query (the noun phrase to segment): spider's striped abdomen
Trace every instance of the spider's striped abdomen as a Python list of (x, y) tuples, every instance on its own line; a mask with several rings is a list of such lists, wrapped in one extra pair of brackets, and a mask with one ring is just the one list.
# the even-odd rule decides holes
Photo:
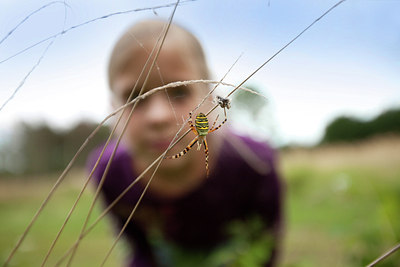
[(199, 136), (206, 136), (208, 133), (209, 129), (209, 125), (207, 117), (203, 113), (199, 113), (196, 117), (195, 122), (195, 127)]

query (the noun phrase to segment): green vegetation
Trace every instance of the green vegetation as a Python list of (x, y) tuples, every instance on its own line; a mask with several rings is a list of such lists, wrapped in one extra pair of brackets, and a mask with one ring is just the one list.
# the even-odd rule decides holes
[[(311, 149), (296, 149), (283, 151), (281, 157), (282, 171), (286, 184), (286, 230), (281, 257), (282, 266), (364, 266), (400, 242), (400, 152), (400, 138), (389, 136), (346, 145), (324, 146)], [(3, 262), (51, 187), (54, 180), (31, 177), (31, 179), (18, 180), (12, 179), (0, 180), (0, 262)], [(33, 228), (10, 266), (39, 266), (48, 248), (73, 202), (82, 184), (82, 173), (72, 175), (60, 188)], [(105, 220), (83, 242), (74, 261), (74, 266), (99, 266), (105, 253), (111, 246), (113, 239), (110, 221)], [(92, 193), (86, 193), (76, 213), (72, 218), (49, 260), (49, 266), (53, 266), (56, 261), (75, 240), (82, 226), (82, 222), (90, 204)], [(256, 266), (257, 259), (264, 256), (258, 249), (269, 244), (261, 244), (246, 249), (252, 252), (241, 257), (235, 266)], [(124, 253), (123, 242), (117, 248), (108, 262), (108, 266), (120, 266)], [(397, 266), (400, 261), (400, 250), (379, 264), (379, 266)], [(251, 236), (244, 230), (243, 237), (239, 236), (233, 244), (237, 251), (243, 251), (242, 247)], [(222, 250), (217, 252), (212, 259), (226, 262), (233, 255)], [(100, 213), (98, 207), (91, 221)], [(238, 232), (240, 225), (231, 230)], [(249, 257), (250, 253), (254, 258)]]
[[(289, 151), (282, 155), (283, 168), (287, 183), (287, 227), (285, 247), (283, 258), (284, 266), (365, 266), (392, 247), (400, 242), (400, 161), (400, 139), (396, 137), (387, 137), (368, 140), (362, 143), (320, 147), (320, 148)], [(400, 259), (400, 250), (382, 262), (379, 266), (398, 266)]]
[[(53, 185), (54, 179), (31, 177), (31, 179), (18, 180), (14, 179), (0, 180), (0, 264), (2, 265), (6, 259), (19, 238)], [(82, 173), (71, 175), (72, 180), (62, 184), (42, 213), (11, 262), (9, 266), (18, 266), (22, 267), (35, 266), (40, 266), (50, 246), (77, 196), (84, 180)], [(113, 241), (113, 234), (108, 220), (103, 220), (84, 240), (80, 246), (74, 260), (73, 266), (99, 266), (104, 257), (105, 253), (110, 247)], [(86, 215), (91, 203), (92, 192), (84, 194), (78, 207), (63, 232), (46, 266), (54, 266), (55, 264), (76, 240), (81, 230)], [(121, 266), (122, 250), (117, 247), (105, 266)], [(100, 208), (96, 207), (95, 211), (91, 218), (90, 223), (99, 215)]]
[(390, 133), (400, 133), (400, 109), (393, 109), (382, 113), (375, 118), (369, 121), (363, 121), (355, 118), (345, 117), (344, 116), (337, 118), (326, 127), (325, 134), (322, 140), (322, 143), (328, 143), (348, 141), (355, 141), (367, 138), (381, 134)]

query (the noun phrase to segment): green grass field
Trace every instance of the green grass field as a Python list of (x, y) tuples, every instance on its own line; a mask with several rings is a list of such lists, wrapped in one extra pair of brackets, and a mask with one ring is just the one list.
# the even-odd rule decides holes
[[(1, 220), (0, 227), (0, 262), (3, 263), (46, 196), (57, 178), (56, 174), (52, 179), (40, 177), (34, 177), (30, 180), (3, 180), (0, 184), (0, 216)], [(64, 182), (56, 192), (31, 230), (29, 234), (9, 266), (40, 266), (50, 246), (75, 200), (84, 181), (84, 172), (70, 174), (69, 180)], [(106, 252), (110, 248), (113, 241), (113, 232), (107, 219), (101, 222), (83, 241), (75, 257), (73, 266), (100, 266)], [(92, 187), (88, 193), (84, 194), (76, 211), (71, 217), (46, 266), (53, 266), (77, 239), (90, 206), (93, 193)], [(118, 246), (105, 266), (120, 266), (122, 258), (122, 249)], [(100, 213), (100, 207), (98, 204), (90, 221), (94, 221)]]
[[(400, 138), (387, 137), (367, 141), (359, 144), (330, 146), (310, 149), (292, 149), (281, 153), (281, 169), (286, 185), (286, 228), (281, 256), (281, 266), (364, 266), (389, 249), (400, 241)], [(0, 263), (4, 262), (10, 251), (56, 180), (43, 177), (31, 177), (24, 180), (0, 179)], [(42, 260), (71, 206), (83, 182), (82, 171), (71, 175), (55, 194), (9, 266), (40, 266)], [(74, 260), (74, 266), (99, 266), (113, 239), (110, 221), (105, 220), (84, 240)], [(51, 267), (74, 241), (79, 233), (93, 193), (91, 191), (84, 195), (82, 202), (68, 224), (48, 262)], [(107, 266), (120, 266), (123, 259), (124, 249), (120, 243), (109, 260)], [(400, 251), (382, 262), (379, 266), (400, 266)], [(101, 209), (97, 207), (93, 220)]]
[[(287, 184), (287, 197), (286, 201), (287, 215), (286, 238), (284, 243), (283, 266), (365, 266), (400, 241), (400, 139), (392, 137), (378, 138), (355, 144), (330, 146), (312, 149), (299, 149), (282, 153), (282, 168)], [(400, 250), (387, 259), (381, 262), (379, 266), (400, 266)]]

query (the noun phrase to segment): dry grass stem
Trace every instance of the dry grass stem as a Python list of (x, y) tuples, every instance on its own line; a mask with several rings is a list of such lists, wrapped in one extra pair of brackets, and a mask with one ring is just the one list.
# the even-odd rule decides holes
[(367, 267), (371, 267), (376, 265), (376, 264), (380, 262), (395, 252), (399, 249), (400, 249), (400, 244), (398, 244), (392, 248), (388, 251), (386, 252), (381, 256), (367, 266)]
[[(134, 9), (118, 12), (112, 13), (99, 17), (92, 19), (76, 25), (72, 26), (69, 28), (61, 31), (55, 34), (45, 38), (32, 45), (27, 47), (8, 57), (0, 61), (0, 65), (1, 64), (37, 46), (45, 42), (58, 36), (63, 35), (69, 32), (70, 31), (81, 27), (96, 21), (106, 19), (117, 15), (121, 15), (133, 13), (142, 11), (153, 10), (170, 7), (175, 5), (175, 2), (171, 3), (170, 3), (153, 7), (149, 7)], [(181, 4), (184, 3), (194, 1), (196, 0), (185, 0), (187, 1), (182, 1)]]
[[(251, 74), (228, 94), (226, 98), (233, 94), (236, 90), (237, 90), (247, 81), (256, 73), (268, 63), (281, 52), (298, 38), (310, 28), (318, 21), (339, 5), (345, 1), (346, 0), (341, 0), (343, 1), (340, 1), (323, 14), (301, 32), (294, 38), (271, 57), (266, 61)], [(149, 95), (144, 94), (143, 96), (139, 96), (133, 100), (136, 104), (137, 98), (138, 100), (142, 97), (144, 98), (148, 96)], [(206, 115), (208, 115), (219, 106), (215, 105)], [(156, 88), (148, 92), (150, 96), (150, 92), (154, 92), (158, 89)], [(180, 139), (184, 137), (189, 131), (189, 130), (180, 138)], [(114, 112), (118, 112), (120, 111), (116, 111)], [(169, 150), (170, 148), (166, 149)]]
[[(137, 104), (137, 101), (133, 106), (123, 127), (122, 131), (117, 140), (115, 146), (109, 159), (105, 170), (99, 184), (97, 189), (91, 206), (80, 235), (83, 233), (86, 228), (89, 218), (92, 212), (106, 178), (117, 149), (122, 138), (127, 128), (128, 124), (131, 119), (134, 110)], [(158, 57), (166, 37), (172, 21), (174, 15), (177, 7), (180, 1), (178, 0), (175, 5), (169, 21), (166, 26), (164, 31), (161, 36), (162, 36), (161, 42), (158, 48), (154, 58), (152, 61), (150, 68), (147, 74), (140, 90), (139, 95), (143, 94), (144, 89), (146, 86), (150, 76), (150, 74), (155, 65), (155, 63)], [(67, 267), (71, 265), (74, 255), (79, 245), (80, 237), (77, 244), (74, 247), (72, 251), (71, 256), (67, 264)], [(152, 55), (158, 45), (158, 40), (153, 48)], [(136, 83), (133, 89), (129, 98), (131, 98), (137, 84)], [(146, 63), (151, 59), (150, 55)], [(115, 124), (114, 129), (118, 126)], [(145, 68), (144, 66), (142, 73)], [(120, 117), (122, 117), (122, 113)]]
[(63, 1), (53, 1), (51, 2), (46, 4), (37, 9), (29, 14), (12, 29), (0, 40), (0, 44), (1, 44), (16, 30), (30, 18), (30, 17), (44, 9), (52, 5), (57, 4), (63, 4), (65, 8), (66, 7), (70, 7), (69, 8), (71, 7)]
[[(0, 110), (8, 103), (25, 81), (30, 74), (38, 65), (57, 36), (65, 34), (70, 31), (93, 22), (113, 16), (146, 10), (153, 10), (167, 7), (174, 6), (174, 9), (163, 33), (161, 42), (158, 48), (144, 82), (140, 90), (139, 96), (132, 100), (130, 100), (136, 87), (134, 87), (126, 104), (118, 108), (107, 116), (88, 137), (79, 149), (56, 182), (43, 202), (7, 259), (4, 266), (8, 264), (21, 244), (39, 215), (50, 199), (55, 191), (66, 176), (78, 156), (90, 140), (107, 120), (120, 112), (121, 113), (98, 159), (89, 176), (86, 180), (76, 200), (68, 214), (63, 224), (44, 259), (42, 266), (44, 266), (56, 243), (94, 173), (117, 127), (121, 120), (125, 109), (132, 105), (128, 118), (125, 122), (122, 131), (117, 140), (114, 148), (98, 186), (87, 216), (81, 231), (77, 240), (56, 265), (59, 265), (66, 257), (70, 256), (67, 266), (71, 265), (75, 253), (78, 247), (80, 242), (111, 209), (152, 167), (156, 166), (139, 199), (135, 205), (131, 213), (107, 254), (102, 264), (104, 264), (132, 218), (145, 193), (167, 152), (189, 133), (190, 128), (178, 138), (188, 120), (180, 128), (171, 142), (170, 146), (139, 175), (101, 214), (92, 225), (88, 226), (89, 219), (99, 195), (107, 175), (118, 146), (130, 120), (137, 103), (141, 100), (161, 90), (174, 87), (198, 83), (211, 84), (216, 84), (214, 88), (207, 94), (193, 111), (200, 107), (212, 93), (220, 84), (227, 86), (234, 87), (226, 97), (226, 99), (239, 89), (244, 90), (262, 97), (266, 97), (252, 90), (242, 87), (242, 85), (280, 53), (290, 45), (316, 23), (334, 9), (347, 0), (339, 1), (308, 26), (249, 75), (237, 86), (223, 82), (226, 75), (219, 81), (207, 80), (196, 80), (175, 82), (159, 87), (153, 89), (143, 94), (143, 92), (155, 63), (161, 49), (174, 15), (176, 9), (180, 2), (179, 1), (172, 3), (149, 8), (143, 8), (113, 13), (78, 24), (40, 41), (33, 45), (28, 47), (1, 61), (0, 64), (46, 41), (51, 40), (45, 51), (40, 58), (37, 63), (28, 74), (14, 93), (0, 109)], [(267, 172), (270, 166), (262, 166), (257, 163), (261, 160), (242, 143), (235, 139), (229, 141), (240, 153), (253, 168), (261, 173)], [(55, 1), (44, 6), (30, 14), (22, 23), (32, 15), (45, 7), (59, 2)], [(146, 63), (147, 65), (158, 45), (158, 40)], [(399, 245), (381, 257), (386, 257), (399, 248)], [(207, 116), (220, 105), (217, 104), (206, 113)], [(9, 34), (0, 41), (0, 44), (20, 25), (19, 23)], [(238, 60), (238, 58), (227, 73), (228, 73)], [(144, 72), (145, 66), (141, 72)]]

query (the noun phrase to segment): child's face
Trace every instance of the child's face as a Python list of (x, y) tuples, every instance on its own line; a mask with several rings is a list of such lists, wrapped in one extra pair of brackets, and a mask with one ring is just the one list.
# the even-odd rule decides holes
[[(124, 141), (134, 153), (134, 158), (146, 164), (150, 164), (162, 153), (166, 150), (177, 131), (188, 117), (190, 111), (194, 109), (207, 93), (203, 85), (193, 84), (160, 91), (143, 100), (138, 103), (128, 124), (124, 137)], [(205, 78), (202, 77), (193, 57), (187, 49), (183, 49), (179, 44), (175, 45), (167, 44), (163, 48), (151, 73), (143, 92), (176, 81), (184, 81)], [(115, 97), (121, 105), (125, 103), (140, 75), (147, 59), (151, 47), (147, 47), (146, 51), (142, 48), (138, 48), (131, 53), (133, 58), (123, 71), (116, 74), (112, 87)], [(189, 167), (190, 163), (200, 158), (204, 158), (204, 153), (189, 153), (178, 160), (164, 160), (163, 169)], [(171, 155), (183, 150), (194, 137), (191, 132), (167, 154)], [(148, 71), (145, 71), (138, 83), (134, 95), (138, 95)], [(195, 111), (194, 118), (199, 111), (206, 112), (210, 109), (210, 103)], [(126, 111), (123, 117), (125, 122), (130, 111)], [(185, 127), (182, 133), (189, 128)]]

